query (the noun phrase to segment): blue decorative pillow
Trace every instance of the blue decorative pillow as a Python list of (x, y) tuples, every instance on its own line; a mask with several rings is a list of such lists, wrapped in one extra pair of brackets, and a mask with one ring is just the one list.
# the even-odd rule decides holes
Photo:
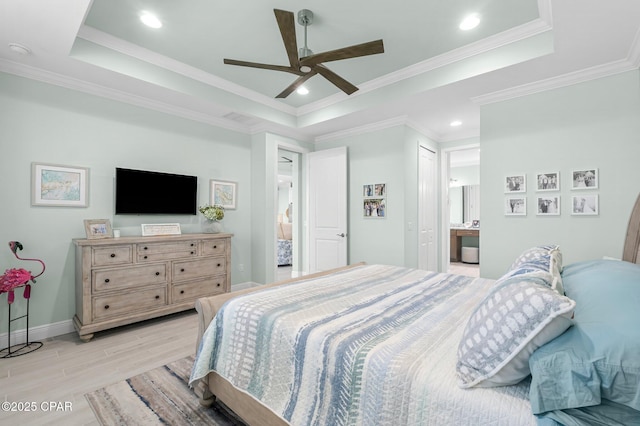
[(576, 301), (575, 326), (535, 351), (529, 359), (532, 376), (530, 397), (533, 413), (538, 414), (553, 410), (559, 410), (599, 405), (604, 399), (639, 411), (640, 417), (640, 266), (627, 262), (607, 260), (574, 263), (564, 268), (563, 279), (566, 294)]
[[(459, 386), (463, 388), (500, 386), (518, 383), (530, 374), (528, 363), (529, 357), (534, 350), (564, 332), (572, 323), (571, 318), (575, 303), (568, 298), (559, 294), (548, 286), (548, 280), (530, 275), (515, 276), (499, 280), (471, 315), (458, 348), (456, 369)], [(540, 272), (544, 275), (549, 276), (548, 272)]]
[(564, 296), (564, 292), (561, 275), (562, 269), (562, 255), (558, 245), (541, 245), (525, 250), (513, 263), (503, 278), (518, 275), (533, 273), (540, 271), (551, 273), (551, 281), (547, 284)]

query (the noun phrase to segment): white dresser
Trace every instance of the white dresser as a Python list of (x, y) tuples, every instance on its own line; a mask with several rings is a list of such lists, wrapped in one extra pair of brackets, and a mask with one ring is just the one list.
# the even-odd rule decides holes
[(95, 332), (194, 308), (196, 298), (230, 291), (231, 281), (231, 234), (184, 234), (174, 236), (128, 237), (101, 239), (74, 239), (76, 255), (76, 314), (74, 318), (74, 325), (82, 340), (89, 341)]

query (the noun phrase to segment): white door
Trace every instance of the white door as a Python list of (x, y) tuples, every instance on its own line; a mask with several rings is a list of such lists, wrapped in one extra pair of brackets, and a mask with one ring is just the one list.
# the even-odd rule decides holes
[(327, 270), (347, 265), (347, 248), (348, 244), (347, 227), (347, 151), (346, 147), (332, 149), (308, 153), (309, 199), (309, 273)]
[(419, 263), (418, 268), (426, 270), (437, 271), (436, 230), (436, 210), (435, 153), (423, 147), (420, 147), (419, 162)]

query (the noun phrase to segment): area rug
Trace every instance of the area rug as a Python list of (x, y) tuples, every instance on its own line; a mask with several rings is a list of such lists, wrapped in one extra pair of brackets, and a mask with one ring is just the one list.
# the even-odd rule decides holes
[(195, 358), (191, 356), (86, 394), (85, 396), (99, 421), (103, 426), (122, 425), (196, 425), (245, 426), (244, 422), (222, 403), (216, 402), (211, 407), (205, 407), (200, 404), (197, 396), (188, 385), (189, 376)]

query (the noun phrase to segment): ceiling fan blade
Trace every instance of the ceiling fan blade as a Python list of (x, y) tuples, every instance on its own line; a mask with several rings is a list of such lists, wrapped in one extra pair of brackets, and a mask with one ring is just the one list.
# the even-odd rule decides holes
[(349, 95), (353, 93), (359, 88), (352, 84), (322, 65), (315, 65), (312, 69), (319, 74), (323, 76), (333, 84), (344, 92)]
[(314, 71), (309, 72), (303, 75), (297, 79), (290, 85), (279, 94), (275, 98), (285, 98), (288, 96), (306, 81), (317, 73)]
[(310, 66), (321, 63), (370, 55), (382, 53), (384, 52), (383, 39), (369, 42), (334, 50), (311, 55), (300, 59), (300, 65), (302, 66), (306, 65)]
[(223, 59), (224, 63), (230, 65), (244, 66), (247, 67), (265, 69), (279, 71), (287, 72), (302, 76), (304, 73), (295, 68), (290, 67), (286, 66), (274, 65), (259, 63), (236, 60), (230, 59)]
[(299, 68), (298, 52), (297, 45), (295, 27), (294, 14), (289, 11), (274, 9), (274, 11), (287, 54), (290, 66), (294, 68)]

